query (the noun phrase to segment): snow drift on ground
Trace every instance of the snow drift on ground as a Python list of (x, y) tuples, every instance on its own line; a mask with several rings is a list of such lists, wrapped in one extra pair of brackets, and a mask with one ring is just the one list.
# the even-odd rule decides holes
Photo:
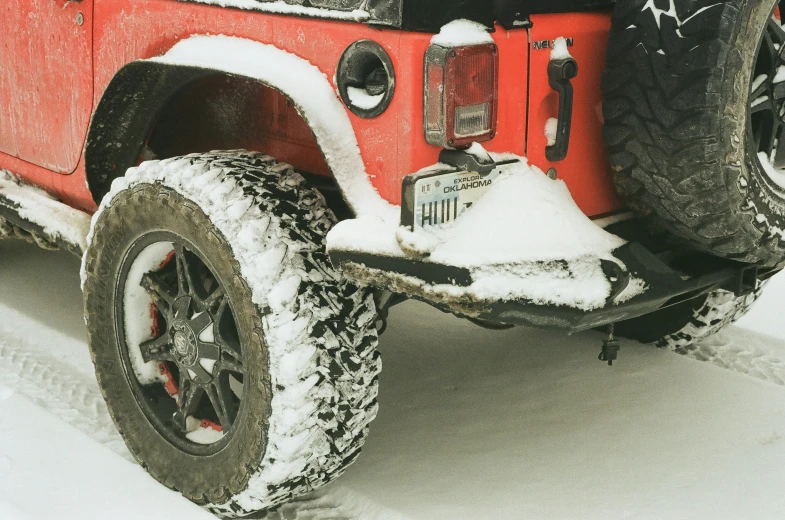
[[(774, 519), (785, 518), (785, 364), (785, 337), (779, 313), (785, 293), (785, 277), (776, 277), (744, 324), (779, 336), (779, 340), (737, 327), (705, 344), (709, 363), (625, 341), (618, 362), (611, 368), (596, 360), (603, 335), (591, 332), (572, 335), (521, 328), (498, 332), (483, 330), (415, 302), (391, 310), (390, 327), (380, 342), (386, 366), (381, 378), (380, 412), (362, 456), (337, 483), (267, 516), (269, 520), (380, 520), (404, 518), (430, 520), (563, 519)], [(200, 518), (200, 510), (156, 484), (122, 457), (128, 456), (108, 418), (92, 375), (82, 319), (77, 260), (62, 253), (49, 253), (15, 240), (0, 241), (0, 382), (14, 393), (0, 403), (0, 518), (63, 520), (115, 520), (121, 518)]]
[(0, 518), (7, 520), (81, 519), (136, 520), (143, 518), (205, 520), (213, 517), (207, 512), (152, 480), (140, 466), (119, 457), (76, 429), (64, 423), (54, 415), (22, 394), (0, 388), (0, 508)]

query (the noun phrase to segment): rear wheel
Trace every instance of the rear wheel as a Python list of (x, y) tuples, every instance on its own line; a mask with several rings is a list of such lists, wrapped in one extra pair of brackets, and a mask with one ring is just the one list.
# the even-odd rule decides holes
[(742, 317), (759, 297), (762, 286), (747, 296), (736, 297), (732, 292), (721, 290), (712, 292), (707, 295), (656, 311), (656, 312), (616, 324), (615, 331), (619, 336), (677, 351), (684, 351), (694, 344), (719, 332)]
[(742, 0), (658, 2), (632, 0), (616, 3), (608, 47), (607, 66), (603, 79), (605, 134), (616, 186), (631, 208), (647, 219), (653, 228), (703, 251), (740, 261), (776, 265), (785, 259), (785, 59), (785, 31), (780, 24), (779, 3), (773, 0), (754, 1)]
[(219, 152), (145, 163), (115, 182), (96, 216), (83, 264), (85, 308), (90, 344), (98, 379), (114, 421), (134, 456), (156, 479), (221, 516), (241, 516), (279, 504), (333, 480), (356, 458), (375, 416), (380, 362), (375, 325), (376, 309), (372, 292), (348, 282), (332, 268), (324, 248), (324, 237), (335, 221), (320, 195), (308, 187), (290, 167), (254, 152)]

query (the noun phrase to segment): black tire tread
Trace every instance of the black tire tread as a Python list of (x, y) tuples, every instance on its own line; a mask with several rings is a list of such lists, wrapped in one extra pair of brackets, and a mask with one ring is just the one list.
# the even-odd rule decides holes
[[(221, 172), (214, 181), (217, 186), (231, 184), (253, 202), (245, 213), (258, 209), (260, 215), (270, 217), (275, 226), (268, 227), (267, 241), (297, 245), (287, 248), (286, 262), (291, 262), (303, 281), (294, 301), (286, 304), (301, 318), (309, 321), (308, 335), (316, 349), (309, 373), (302, 374), (301, 381), (318, 374), (318, 382), (307, 395), (318, 402), (310, 419), (289, 432), (293, 437), (315, 423), (323, 434), (319, 439), (306, 440), (296, 453), (308, 456), (310, 443), (327, 438), (330, 445), (328, 453), (310, 457), (302, 472), (273, 487), (254, 480), (261, 470), (260, 463), (273, 463), (264, 456), (257, 462), (250, 460), (243, 463), (240, 477), (221, 488), (209, 488), (194, 474), (186, 478), (176, 471), (157, 472), (145, 461), (151, 456), (150, 447), (139, 442), (132, 426), (113, 410), (111, 399), (107, 399), (112, 417), (134, 456), (156, 479), (222, 517), (241, 517), (282, 503), (332, 481), (355, 460), (368, 434), (368, 426), (377, 412), (378, 376), (382, 364), (376, 348), (378, 341), (374, 322), (377, 311), (371, 291), (348, 282), (333, 269), (325, 250), (324, 238), (336, 220), (319, 193), (305, 185), (303, 179), (288, 166), (256, 152), (232, 151), (193, 155), (142, 164), (142, 168), (162, 172), (172, 168), (192, 168)], [(98, 379), (105, 396), (112, 393), (111, 386), (128, 384), (105, 376), (112, 371), (106, 356), (98, 356), (95, 349), (107, 341), (99, 329), (102, 304), (98, 297), (102, 274), (101, 253), (107, 240), (153, 196), (181, 218), (204, 226), (206, 238), (216, 249), (235, 242), (210, 223), (201, 206), (173, 191), (146, 181), (124, 187), (120, 197), (114, 187), (97, 214), (88, 249), (83, 260), (83, 278), (86, 321)], [(265, 338), (264, 317), (270, 309), (258, 308), (254, 334)], [(238, 267), (234, 281), (250, 297), (252, 289)], [(259, 438), (248, 450), (264, 454), (263, 437)], [(269, 431), (264, 419), (257, 427), (262, 431)]]
[(617, 3), (613, 17), (602, 87), (603, 92), (604, 134), (617, 189), (632, 210), (644, 217), (651, 229), (703, 251), (740, 261), (773, 264), (781, 262), (785, 253), (782, 240), (769, 240), (770, 227), (755, 221), (755, 213), (749, 208), (745, 191), (737, 181), (743, 173), (744, 149), (740, 144), (731, 142), (731, 123), (738, 118), (738, 107), (727, 108), (735, 65), (754, 57), (754, 49), (736, 50), (732, 45), (740, 30), (744, 0), (709, 0), (659, 1), (654, 4), (665, 11), (673, 4), (678, 20), (667, 14), (661, 14), (659, 28), (653, 11), (645, 8), (647, 0), (627, 0)]

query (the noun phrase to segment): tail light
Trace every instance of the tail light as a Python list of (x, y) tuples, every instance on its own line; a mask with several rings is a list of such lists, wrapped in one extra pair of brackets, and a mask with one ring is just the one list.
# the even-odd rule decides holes
[(480, 142), (492, 139), (496, 133), (498, 77), (498, 52), (495, 44), (476, 45), (448, 48), (432, 44), (426, 52), (425, 65), (425, 113), (424, 121), (426, 141), (431, 145), (456, 148), (468, 147), (472, 142)]

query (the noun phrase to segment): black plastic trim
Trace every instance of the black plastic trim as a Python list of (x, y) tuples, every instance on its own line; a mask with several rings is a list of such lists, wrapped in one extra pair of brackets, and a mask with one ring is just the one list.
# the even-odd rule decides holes
[(458, 169), (472, 172), (476, 172), (482, 175), (486, 175), (492, 172), (498, 166), (487, 152), (480, 154), (471, 154), (461, 150), (444, 149), (440, 153), (439, 158), (439, 162), (452, 166)]
[(450, 22), (459, 19), (466, 19), (478, 22), (492, 28), (496, 20), (506, 29), (520, 28), (530, 26), (529, 16), (535, 14), (560, 13), (611, 10), (616, 0), (447, 0), (403, 0), (402, 29), (415, 31), (438, 32), (441, 27)]
[(99, 203), (110, 188), (112, 180), (125, 174), (126, 170), (135, 165), (159, 114), (171, 97), (184, 86), (198, 79), (211, 76), (225, 74), (220, 71), (190, 67), (175, 66), (146, 61), (138, 61), (127, 64), (113, 78), (103, 95), (95, 111), (90, 125), (85, 152), (86, 175), (89, 189), (95, 202)]

